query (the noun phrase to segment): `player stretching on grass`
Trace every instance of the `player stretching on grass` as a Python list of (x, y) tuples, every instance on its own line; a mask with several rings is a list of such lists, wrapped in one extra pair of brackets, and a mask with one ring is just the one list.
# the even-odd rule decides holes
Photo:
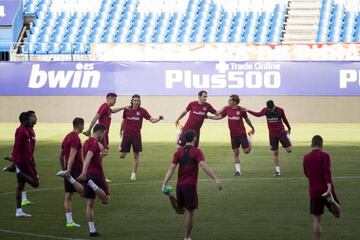
[(36, 167), (34, 162), (31, 136), (28, 129), (32, 126), (28, 113), (22, 112), (19, 117), (21, 125), (16, 129), (15, 137), (15, 141), (12, 152), (13, 162), (15, 165), (15, 169), (17, 178), (16, 201), (17, 208), (16, 213), (16, 217), (31, 217), (31, 215), (24, 212), (21, 205), (22, 199), (21, 193), (24, 189), (25, 183), (29, 183), (32, 187), (37, 188), (39, 185), (39, 178), (37, 174)]
[(331, 164), (330, 157), (327, 153), (322, 151), (323, 145), (323, 140), (321, 136), (315, 135), (312, 139), (311, 148), (312, 146), (312, 151), (304, 156), (303, 165), (305, 175), (308, 179), (309, 184), (310, 206), (310, 212), (313, 216), (313, 240), (319, 240), (321, 237), (321, 216), (324, 211), (324, 206), (326, 206), (335, 217), (338, 218), (340, 217), (340, 208), (339, 201), (337, 198), (331, 176)]
[[(275, 106), (274, 102), (270, 99), (266, 104), (267, 107), (263, 108), (260, 112), (256, 112), (249, 110), (245, 110), (249, 113), (257, 117), (266, 116), (268, 129), (269, 129), (269, 139), (271, 151), (273, 151), (274, 160), (275, 168), (275, 176), (281, 176), (280, 163), (278, 146), (279, 148), (279, 141), (289, 154), (292, 150), (292, 146), (288, 134), (290, 135), (291, 129), (290, 125), (286, 117), (283, 109), (279, 107)], [(289, 130), (285, 131), (284, 124), (285, 124)]]
[[(194, 101), (190, 102), (186, 108), (178, 117), (175, 122), (175, 126), (178, 128), (180, 124), (179, 122), (189, 111), (189, 116), (186, 122), (184, 127), (181, 129), (183, 134), (187, 129), (191, 129), (195, 131), (196, 135), (196, 140), (194, 144), (195, 147), (198, 147), (200, 138), (200, 130), (208, 112), (215, 114), (219, 114), (210, 104), (206, 102), (208, 96), (206, 91), (203, 90), (198, 93), (198, 101)], [(184, 146), (186, 143), (182, 133), (178, 139), (177, 138), (177, 143), (178, 147)]]
[[(29, 115), (30, 123), (29, 127), (27, 128), (29, 132), (31, 143), (31, 148), (33, 156), (33, 161), (35, 165), (34, 150), (35, 152), (36, 138), (36, 137), (34, 129), (33, 129), (37, 122), (37, 118), (35, 112), (31, 110), (27, 111), (26, 113)], [(26, 191), (23, 191), (21, 195), (22, 195), (22, 200), (21, 205), (24, 206), (31, 205), (35, 204), (32, 201), (28, 200)], [(11, 164), (3, 168), (3, 171), (14, 172), (15, 172), (15, 167), (14, 163), (11, 163)], [(11, 154), (11, 156), (4, 157), (5, 160), (12, 161), (13, 157), (13, 154)]]
[[(108, 93), (106, 97), (106, 102), (101, 105), (98, 110), (97, 113), (90, 124), (88, 130), (83, 133), (87, 136), (90, 136), (91, 130), (92, 128), (96, 123), (98, 120), (98, 123), (102, 124), (106, 127), (107, 131), (106, 131), (104, 139), (103, 138), (102, 143), (107, 152), (109, 149), (109, 132), (111, 121), (111, 115), (112, 113), (116, 113), (124, 109), (125, 109), (125, 107), (117, 108), (110, 108), (115, 105), (117, 97), (117, 94), (113, 93)], [(110, 179), (106, 179), (107, 183), (112, 181)]]
[(131, 97), (131, 103), (129, 109), (125, 109), (123, 113), (123, 119), (121, 124), (120, 133), (120, 137), (122, 137), (121, 143), (119, 147), (119, 155), (121, 159), (126, 157), (125, 156), (129, 153), (132, 145), (134, 154), (134, 158), (132, 167), (132, 171), (130, 179), (132, 181), (136, 181), (136, 175), (140, 162), (140, 152), (142, 152), (142, 144), (141, 133), (142, 123), (144, 118), (152, 123), (156, 123), (165, 118), (161, 115), (157, 118), (153, 118), (144, 108), (140, 107), (141, 103), (140, 95), (136, 94)]
[(72, 228), (75, 227), (80, 227), (80, 225), (74, 222), (72, 215), (72, 195), (76, 190), (73, 185), (69, 182), (68, 177), (73, 176), (71, 177), (77, 178), (81, 174), (83, 167), (83, 161), (81, 139), (80, 141), (79, 134), (84, 130), (84, 119), (80, 118), (75, 118), (73, 121), (73, 130), (65, 136), (61, 146), (60, 157), (60, 162), (65, 175), (67, 178), (64, 178), (64, 187), (65, 193), (64, 206), (67, 220), (66, 227)]
[[(239, 153), (240, 144), (245, 154), (250, 153), (251, 149), (252, 134), (254, 134), (255, 130), (247, 114), (243, 109), (243, 108), (239, 106), (240, 100), (239, 96), (234, 94), (230, 96), (228, 102), (228, 106), (223, 108), (219, 115), (213, 116), (208, 116), (209, 119), (218, 120), (228, 116), (228, 125), (230, 132), (232, 151), (233, 149), (235, 168), (235, 172), (234, 176), (241, 176), (240, 158)], [(244, 118), (246, 122), (251, 128), (251, 134), (248, 140), (244, 124), (243, 120)]]
[[(93, 135), (89, 139), (85, 141), (83, 148), (83, 156), (85, 156), (82, 172), (76, 181), (71, 175), (67, 176), (64, 170), (58, 172), (56, 176), (66, 177), (68, 181), (72, 184), (77, 192), (81, 195), (87, 198), (87, 206), (86, 211), (90, 234), (89, 233), (90, 237), (100, 236), (100, 234), (96, 231), (94, 223), (94, 215), (95, 199), (97, 195), (100, 199), (103, 204), (108, 204), (110, 200), (110, 194), (108, 186), (106, 182), (102, 164), (103, 155), (105, 154), (105, 150), (102, 145), (102, 144), (98, 142), (103, 140), (106, 130), (105, 126), (101, 124), (96, 124), (93, 129)], [(78, 182), (85, 182), (85, 188)]]
[[(165, 176), (162, 187), (162, 192), (168, 196), (172, 206), (178, 214), (185, 214), (185, 240), (191, 240), (190, 236), (193, 224), (194, 211), (198, 208), (197, 179), (198, 181), (198, 165), (215, 181), (218, 190), (222, 189), (221, 181), (217, 178), (210, 167), (206, 164), (203, 151), (194, 146), (196, 139), (196, 133), (192, 130), (186, 130), (183, 134), (186, 144), (186, 145), (175, 152), (171, 165)], [(171, 178), (177, 166), (179, 165), (177, 186), (176, 187), (176, 198), (171, 194), (172, 188), (167, 186), (166, 185)]]

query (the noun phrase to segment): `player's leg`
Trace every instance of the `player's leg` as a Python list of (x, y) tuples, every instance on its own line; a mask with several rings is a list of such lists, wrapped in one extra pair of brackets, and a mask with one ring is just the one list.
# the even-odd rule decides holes
[(132, 181), (136, 181), (136, 174), (139, 167), (140, 161), (140, 152), (134, 152), (134, 157), (132, 167), (132, 171), (130, 180)]
[[(69, 186), (73, 185), (72, 186), (76, 192), (78, 192), (83, 198), (84, 194), (84, 186), (75, 179), (72, 175), (66, 176), (65, 171), (66, 170), (60, 170), (56, 175), (64, 178), (64, 187), (66, 191), (70, 191), (71, 187)], [(80, 175), (79, 173), (78, 175)]]
[(95, 199), (93, 198), (89, 198), (87, 201), (87, 206), (86, 210), (87, 218), (89, 229), (89, 233), (90, 237), (93, 237), (100, 236), (100, 235), (96, 230), (94, 222), (94, 213)]
[(132, 144), (134, 155), (133, 163), (132, 167), (132, 171), (130, 180), (132, 181), (136, 181), (136, 177), (137, 171), (139, 167), (140, 163), (140, 152), (142, 152), (142, 143), (141, 136), (137, 136), (139, 137), (134, 137), (132, 140)]
[(325, 205), (334, 216), (334, 217), (339, 218), (340, 218), (341, 209), (338, 198), (337, 197), (335, 192), (333, 192), (327, 196), (324, 197), (325, 203)]
[(185, 239), (189, 239), (190, 237), (193, 225), (194, 210), (191, 210), (185, 209)]
[(240, 141), (239, 137), (232, 137), (231, 135), (231, 145), (233, 153), (233, 158), (235, 167), (235, 171), (234, 176), (239, 176), (241, 175), (240, 160), (240, 154), (239, 149), (240, 145)]
[(16, 208), (17, 206), (16, 213), (16, 217), (31, 217), (31, 215), (24, 212), (22, 208), (21, 201), (22, 201), (21, 194), (24, 189), (25, 184), (25, 180), (20, 176), (18, 174), (17, 179), (16, 197)]
[(313, 215), (313, 239), (316, 240), (320, 240), (321, 236), (321, 223), (320, 225), (321, 219), (321, 215)]
[(279, 147), (279, 138), (275, 136), (269, 134), (269, 138), (270, 148), (273, 153), (273, 161), (275, 168), (275, 176), (281, 176), (280, 163), (278, 147)]
[[(110, 198), (109, 189), (104, 176), (96, 175), (98, 174), (93, 174), (88, 177), (87, 186), (91, 188), (91, 189), (95, 194), (100, 199), (103, 204), (108, 204), (110, 200)], [(92, 194), (90, 195), (91, 199), (96, 197)], [(90, 196), (89, 195), (85, 194), (86, 197)]]
[(284, 132), (279, 138), (280, 143), (282, 144), (283, 148), (285, 148), (285, 149), (287, 153), (291, 153), (292, 151), (292, 145), (287, 133), (288, 132)]
[(131, 152), (130, 151), (131, 146), (131, 142), (129, 138), (130, 137), (123, 136), (122, 140), (119, 146), (119, 155), (120, 159), (122, 159), (126, 157), (127, 153)]
[(35, 175), (31, 173), (29, 167), (25, 164), (23, 165), (15, 165), (16, 170), (15, 171), (17, 176), (19, 176), (28, 183), (34, 188), (38, 188), (39, 186), (39, 181)]
[(72, 214), (72, 192), (65, 192), (64, 207), (66, 215), (66, 221), (67, 219), (66, 227), (72, 228), (75, 227), (80, 227), (80, 225), (74, 222)]

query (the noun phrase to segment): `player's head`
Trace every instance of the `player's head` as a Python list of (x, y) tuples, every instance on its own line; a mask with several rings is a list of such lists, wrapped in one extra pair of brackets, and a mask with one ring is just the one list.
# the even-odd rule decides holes
[(136, 108), (140, 107), (141, 103), (141, 100), (140, 95), (136, 94), (134, 94), (131, 99), (131, 100), (130, 104), (132, 109), (135, 108)]
[(190, 129), (189, 129), (185, 131), (183, 136), (184, 136), (186, 143), (191, 143), (195, 142), (196, 138), (196, 134), (194, 130)]
[(107, 131), (106, 127), (102, 124), (99, 124), (99, 123), (95, 125), (93, 129), (93, 134), (95, 138), (99, 141), (101, 141), (104, 137), (106, 131)]
[(266, 105), (269, 110), (273, 110), (275, 108), (275, 104), (274, 104), (273, 100), (268, 100), (266, 103)]
[(234, 106), (238, 104), (239, 104), (240, 100), (239, 96), (235, 94), (231, 95), (230, 96), (228, 102), (230, 106)]
[(314, 135), (312, 139), (311, 146), (313, 148), (322, 148), (323, 146), (323, 138), (319, 135), (315, 135), (315, 137)]
[(30, 122), (29, 114), (26, 112), (22, 112), (21, 114), (20, 112), (19, 119), (20, 123), (25, 126), (28, 127), (32, 126), (31, 125)]
[(73, 122), (73, 127), (74, 129), (78, 129), (80, 133), (81, 132), (82, 132), (84, 128), (84, 119), (82, 118), (76, 117), (76, 119), (75, 117), (73, 121), (72, 124)]
[(205, 103), (207, 101), (207, 97), (208, 97), (207, 91), (203, 90), (201, 90), (198, 94), (199, 102), (201, 103)]
[(117, 96), (118, 95), (112, 92), (111, 92), (107, 94), (106, 97), (107, 102), (109, 105), (110, 106), (114, 106), (116, 102)]
[(32, 110), (28, 110), (30, 111), (27, 111), (27, 114), (29, 115), (30, 121), (30, 123), (33, 127), (37, 122), (37, 117), (35, 113), (36, 112)]

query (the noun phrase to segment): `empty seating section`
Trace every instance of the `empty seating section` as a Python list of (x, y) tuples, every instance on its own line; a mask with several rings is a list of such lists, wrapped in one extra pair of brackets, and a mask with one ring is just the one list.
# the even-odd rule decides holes
[(24, 53), (39, 54), (77, 53), (82, 54), (88, 53), (90, 44), (95, 43), (194, 43), (207, 42), (212, 43), (217, 42), (234, 43), (280, 43), (288, 1), (283, 0), (141, 0), (24, 0), (24, 15), (32, 15), (36, 17), (31, 26), (24, 48)]
[(359, 12), (360, 8), (360, 1), (356, 0), (323, 0), (321, 9), (319, 25), (317, 36), (317, 42), (360, 42), (360, 16)]

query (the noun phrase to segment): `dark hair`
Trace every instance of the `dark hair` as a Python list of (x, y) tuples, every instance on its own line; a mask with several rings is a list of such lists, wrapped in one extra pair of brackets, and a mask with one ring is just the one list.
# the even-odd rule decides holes
[(188, 142), (192, 142), (196, 136), (196, 134), (194, 130), (190, 129), (189, 129), (185, 131), (184, 134), (185, 141), (188, 143)]
[(203, 90), (201, 90), (198, 94), (199, 97), (203, 95), (204, 93), (207, 94), (207, 91)]
[(102, 124), (99, 124), (99, 123), (95, 125), (93, 129), (93, 133), (99, 131), (104, 132), (108, 129)]
[(74, 128), (80, 127), (78, 126), (80, 125), (84, 125), (84, 119), (82, 118), (76, 117), (73, 121), (72, 123)]
[(113, 97), (117, 97), (117, 95), (118, 94), (111, 92), (107, 94), (106, 97), (106, 98)]
[(313, 136), (311, 144), (311, 147), (322, 147), (323, 145), (323, 139), (320, 135), (317, 135)]
[(237, 104), (239, 104), (240, 100), (239, 96), (235, 94), (231, 95), (230, 96), (230, 97), (232, 100), (233, 101)]
[(25, 125), (29, 124), (30, 120), (29, 115), (27, 112), (22, 112), (21, 114), (20, 112), (19, 119), (20, 123)]
[(274, 100), (268, 100), (266, 103), (267, 108), (272, 109), (273, 109), (275, 105), (273, 101)]
[(30, 116), (35, 114), (35, 111), (31, 110), (27, 111), (26, 113)]

